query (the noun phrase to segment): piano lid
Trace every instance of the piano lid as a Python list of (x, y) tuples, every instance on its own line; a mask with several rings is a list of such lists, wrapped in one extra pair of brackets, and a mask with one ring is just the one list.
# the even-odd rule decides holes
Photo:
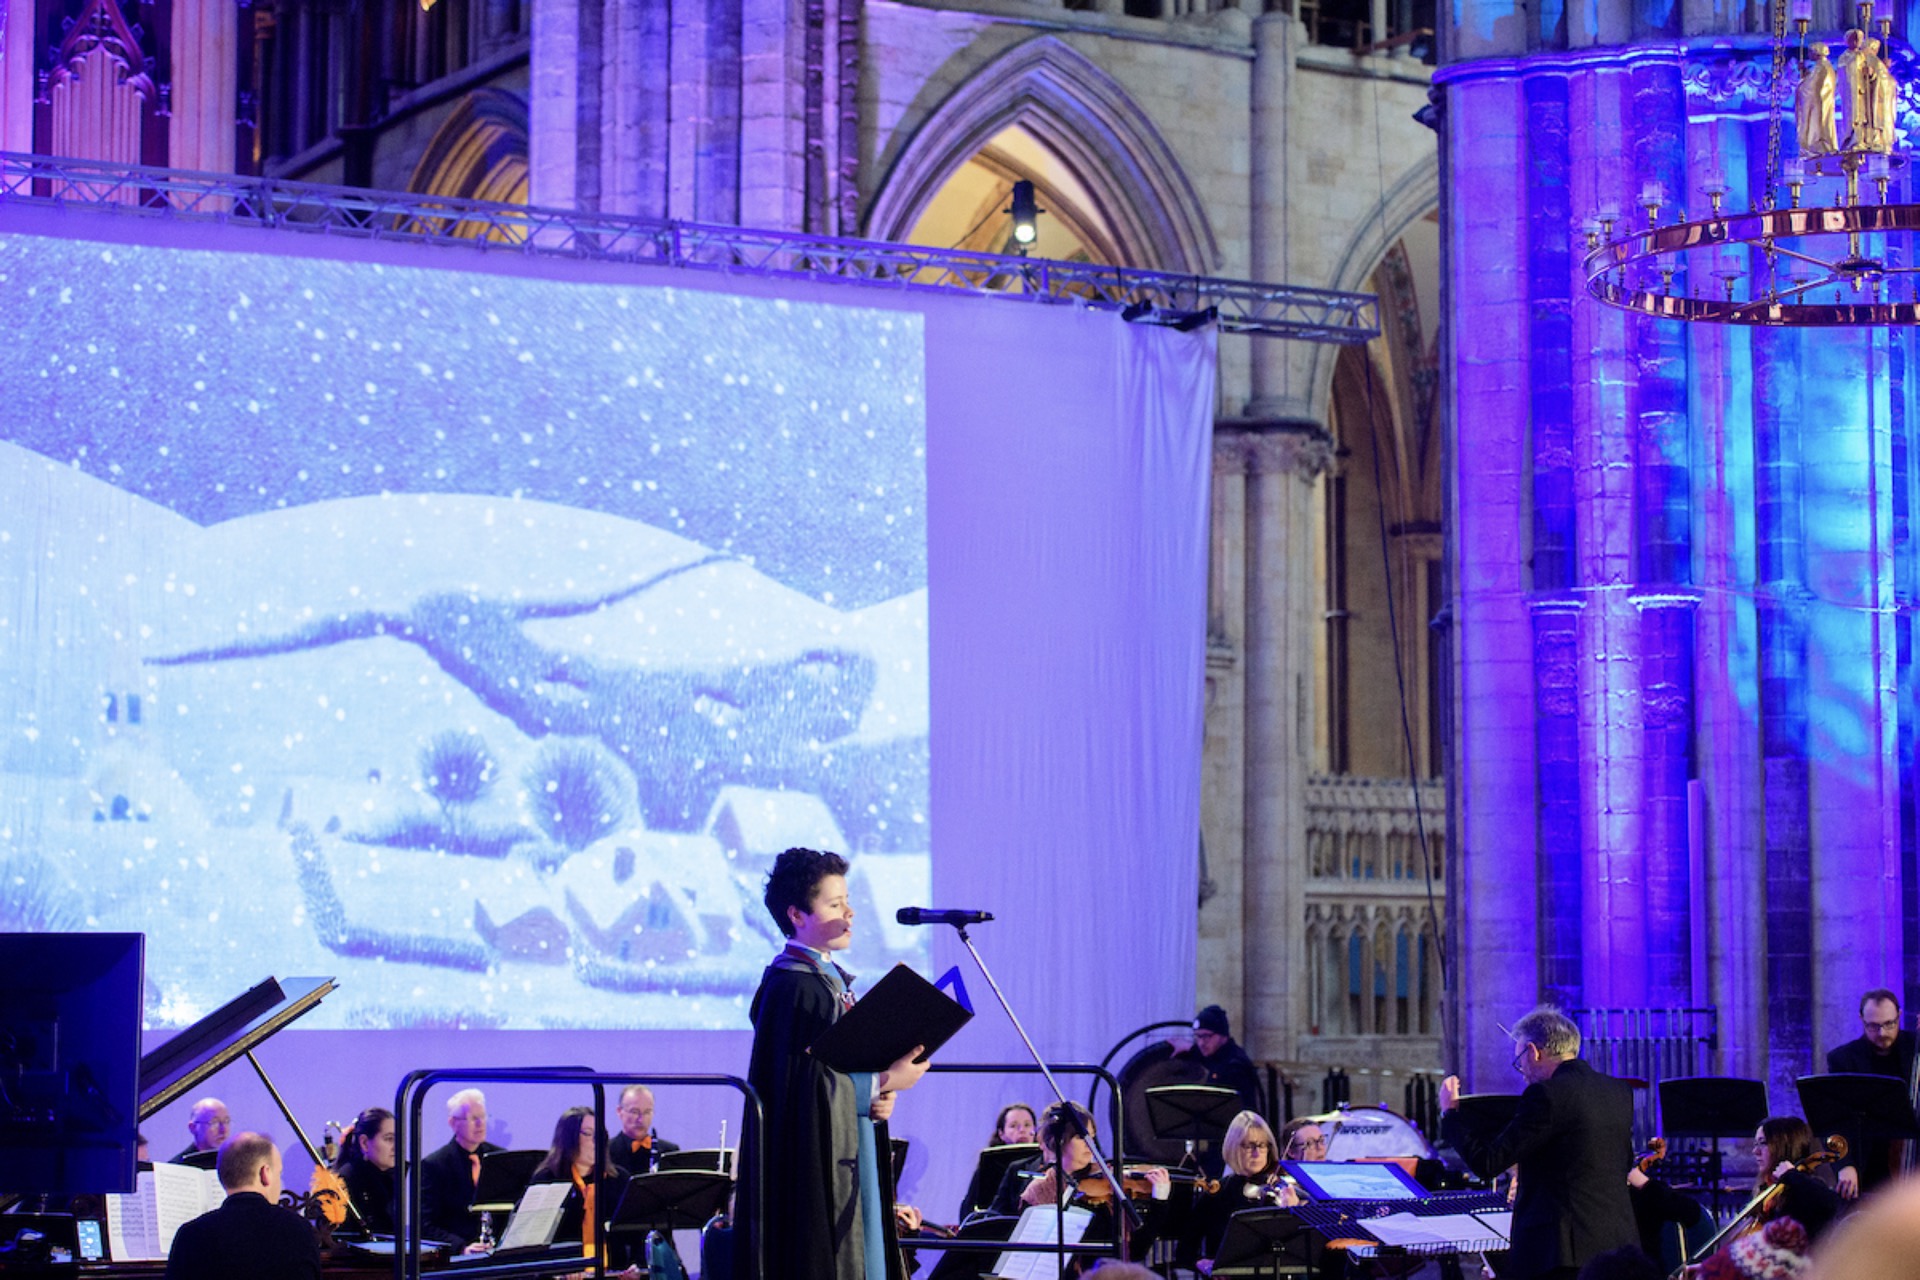
[(317, 1006), (337, 986), (333, 978), (288, 978), (284, 982), (269, 978), (182, 1031), (141, 1058), (139, 1076), (139, 1116), (143, 1121)]

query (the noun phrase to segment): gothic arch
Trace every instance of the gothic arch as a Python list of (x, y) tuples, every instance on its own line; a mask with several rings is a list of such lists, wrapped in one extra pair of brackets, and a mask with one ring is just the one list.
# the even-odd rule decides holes
[(516, 94), (498, 88), (480, 88), (462, 99), (434, 133), (407, 184), (410, 192), (506, 203), (525, 203), (528, 197), (529, 161), (529, 116), (527, 104)]
[[(1439, 206), (1439, 169), (1437, 159), (1425, 159), (1404, 173), (1356, 226), (1337, 263), (1330, 289), (1368, 292), (1368, 281), (1388, 252), (1412, 224)], [(1330, 420), (1335, 362), (1342, 347), (1321, 343), (1311, 347), (1312, 372), (1308, 385), (1313, 388), (1313, 413), (1318, 422)]]
[(1171, 150), (1144, 111), (1110, 75), (1057, 38), (1043, 35), (1015, 46), (976, 71), (921, 123), (894, 161), (865, 219), (865, 235), (882, 240), (903, 240), (947, 179), (1001, 131), (1018, 125), (1058, 155), (1096, 197), (1099, 214), (1113, 230), (1124, 265), (1198, 274), (1211, 273), (1221, 256), (1203, 206)]

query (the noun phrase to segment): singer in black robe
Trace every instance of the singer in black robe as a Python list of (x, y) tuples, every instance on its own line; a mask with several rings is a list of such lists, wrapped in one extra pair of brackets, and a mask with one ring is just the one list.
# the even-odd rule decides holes
[[(768, 877), (765, 904), (789, 942), (767, 968), (751, 1007), (754, 1034), (748, 1076), (764, 1110), (765, 1202), (760, 1215), (736, 1196), (738, 1271), (750, 1275), (756, 1243), (765, 1251), (765, 1280), (898, 1280), (901, 1270), (894, 1215), (890, 1144), (884, 1119), (893, 1107), (893, 1092), (913, 1087), (927, 1066), (913, 1061), (919, 1047), (880, 1073), (848, 1075), (815, 1060), (807, 1051), (853, 1002), (850, 976), (832, 960), (851, 943), (854, 916), (845, 881), (846, 862), (837, 855), (794, 847), (781, 853)], [(739, 1186), (751, 1187), (754, 1170), (744, 1169)], [(749, 1135), (742, 1164), (751, 1161), (755, 1144)]]

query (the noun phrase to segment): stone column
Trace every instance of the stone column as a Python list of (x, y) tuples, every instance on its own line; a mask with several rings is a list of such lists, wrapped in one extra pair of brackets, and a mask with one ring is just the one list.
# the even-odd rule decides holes
[(1333, 458), (1332, 437), (1315, 422), (1244, 419), (1233, 422), (1247, 449), (1246, 511), (1245, 756), (1245, 914), (1244, 1041), (1256, 1059), (1293, 1059), (1307, 1011), (1304, 941), (1305, 881), (1305, 785), (1310, 762), (1312, 621), (1317, 594), (1312, 590), (1312, 488)]
[(530, 196), (533, 205), (595, 211), (599, 210), (599, 106), (602, 78), (602, 0), (543, 0), (532, 9), (529, 104)]
[(235, 172), (239, 53), (237, 48), (240, 9), (228, 0), (173, 0), (171, 27), (171, 117), (168, 123), (168, 164), (176, 168), (222, 173)]
[(805, 60), (806, 0), (744, 0), (742, 36), (742, 89), (740, 135), (740, 223), (747, 227), (780, 230), (801, 230), (804, 224), (805, 166)]
[(0, 150), (15, 153), (33, 152), (33, 110), (34, 80), (33, 32), (36, 0), (0, 0)]
[(1244, 432), (1221, 431), (1214, 442), (1202, 828), (1205, 857), (1198, 924), (1196, 1009), (1212, 1002), (1232, 1011), (1244, 1009), (1246, 872), (1245, 849), (1247, 726), (1245, 695), (1248, 548), (1246, 543), (1249, 446)]

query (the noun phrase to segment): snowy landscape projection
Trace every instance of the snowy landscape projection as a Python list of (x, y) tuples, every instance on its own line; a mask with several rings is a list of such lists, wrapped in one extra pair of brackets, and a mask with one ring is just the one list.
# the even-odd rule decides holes
[(137, 930), (148, 934), (148, 1026), (180, 1027), (268, 975), (336, 974), (342, 989), (302, 1025), (364, 1027), (745, 1027), (746, 1001), (778, 937), (758, 898), (771, 855), (793, 843), (851, 851), (861, 967), (926, 961), (924, 935), (891, 920), (931, 884), (922, 325), (917, 315), (671, 289), (1, 236), (0, 302), (14, 339), (0, 348), (0, 863), (0, 930)]

